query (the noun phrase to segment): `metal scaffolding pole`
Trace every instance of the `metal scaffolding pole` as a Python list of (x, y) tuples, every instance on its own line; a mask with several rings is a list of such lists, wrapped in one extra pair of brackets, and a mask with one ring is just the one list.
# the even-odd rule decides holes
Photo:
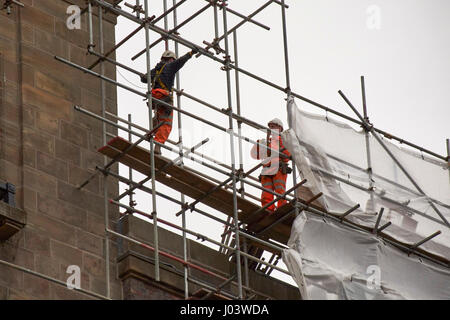
[[(155, 280), (159, 282), (160, 281), (159, 258), (158, 233), (158, 229), (156, 216), (157, 216), (156, 198), (155, 189), (155, 169), (154, 146), (154, 141), (152, 135), (150, 138), (150, 149), (151, 157), (150, 161), (151, 168), (152, 200), (152, 213), (155, 217), (154, 229), (155, 259)], [(147, 91), (146, 95), (149, 115), (149, 127), (151, 131), (153, 129), (152, 96), (152, 92), (151, 82), (152, 84), (151, 73), (150, 51), (149, 46), (150, 42), (149, 27), (149, 22), (147, 21), (149, 16), (149, 9), (148, 0), (144, 0), (144, 4), (145, 18), (146, 22), (144, 27), (145, 31), (146, 51), (145, 49), (146, 57), (147, 85)]]
[[(110, 243), (109, 239), (109, 235), (106, 231), (109, 227), (108, 197), (108, 181), (107, 176), (105, 173), (103, 176), (104, 204), (104, 212), (105, 234), (105, 266), (106, 270), (105, 274), (106, 288), (106, 296), (110, 299), (110, 254), (109, 247)], [(100, 54), (104, 54), (103, 22), (103, 9), (99, 6), (98, 8), (99, 36)], [(101, 100), (102, 110), (101, 108), (102, 117), (105, 118), (106, 105), (105, 84), (104, 80), (100, 78), (101, 86)], [(107, 144), (106, 143), (106, 123), (102, 121), (102, 137), (103, 145)], [(104, 77), (105, 69), (104, 63), (102, 60), (100, 63), (100, 74)], [(108, 164), (108, 160), (106, 156), (104, 156), (104, 165)]]
[[(212, 243), (220, 247), (224, 247), (232, 251), (237, 251), (237, 249), (210, 238), (204, 235), (188, 229), (181, 227), (177, 226), (177, 225), (163, 219), (157, 218), (157, 221), (161, 223), (169, 226), (175, 229), (180, 230), (195, 236), (203, 241), (207, 241)], [(110, 200), (112, 204), (116, 205), (123, 208), (127, 209), (127, 211), (136, 213), (146, 217), (155, 221), (152, 216), (142, 211), (125, 205), (119, 202), (114, 201)], [(271, 267), (270, 263), (265, 262), (258, 258), (254, 257), (250, 255), (245, 256), (255, 261), (260, 263), (265, 264)], [(291, 275), (290, 273), (282, 269), (275, 267), (278, 271)]]
[[(2, 260), (0, 260), (0, 264), (7, 266), (38, 277), (42, 278), (60, 285), (64, 287), (65, 288), (67, 288), (67, 283), (65, 282), (37, 272), (23, 267), (16, 264), (12, 263)], [(75, 287), (74, 290), (93, 297), (104, 300), (110, 300), (110, 298), (104, 296), (91, 291), (80, 288)]]
[[(287, 100), (295, 97), (335, 114), (355, 123), (361, 124), (378, 139), (375, 132), (379, 132), (389, 138), (397, 140), (442, 159), (442, 157), (368, 125), (365, 98), (364, 77), (361, 78), (362, 85), (364, 112), (364, 119), (357, 113), (360, 121), (351, 118), (292, 92), (290, 86), (290, 81), (285, 8), (285, 0), (277, 1), (271, 0), (247, 18), (227, 8), (227, 0), (218, 1), (206, 0), (209, 4), (178, 26), (176, 8), (187, 0), (181, 0), (178, 4), (173, 0), (173, 7), (167, 11), (167, 0), (163, 0), (164, 14), (150, 24), (149, 11), (148, 0), (145, 0), (145, 11), (139, 10), (139, 0), (136, 0), (136, 6), (131, 8), (136, 11), (136, 15), (131, 15), (117, 7), (102, 0), (88, 0), (89, 38), (88, 52), (99, 57), (96, 63), (101, 63), (101, 72), (97, 73), (58, 57), (56, 59), (99, 78), (101, 82), (102, 98), (102, 115), (95, 117), (102, 121), (103, 135), (103, 142), (106, 146), (106, 124), (112, 125), (117, 128), (123, 128), (116, 123), (107, 120), (105, 93), (105, 82), (109, 82), (146, 98), (149, 109), (149, 128), (153, 130), (152, 103), (157, 102), (163, 105), (169, 105), (152, 97), (151, 92), (150, 48), (163, 39), (167, 50), (169, 38), (174, 41), (177, 57), (179, 43), (190, 48), (199, 48), (200, 53), (217, 62), (223, 63), (226, 72), (228, 105), (228, 109), (220, 109), (187, 94), (181, 89), (178, 74), (176, 79), (177, 107), (171, 107), (178, 112), (178, 120), (179, 138), (178, 143), (172, 143), (177, 146), (178, 150), (160, 144), (147, 134), (142, 135), (132, 132), (132, 126), (147, 133), (147, 130), (131, 123), (131, 117), (128, 118), (128, 127), (126, 131), (131, 142), (131, 133), (142, 138), (150, 138), (150, 159), (152, 188), (147, 188), (143, 184), (151, 178), (147, 177), (139, 183), (132, 182), (131, 169), (129, 167), (129, 180), (107, 170), (108, 163), (105, 155), (104, 160), (105, 168), (98, 168), (104, 175), (105, 218), (106, 240), (107, 296), (110, 297), (109, 256), (109, 242), (108, 238), (113, 231), (109, 229), (107, 194), (107, 176), (110, 175), (129, 185), (129, 190), (122, 195), (130, 194), (130, 201), (129, 212), (137, 212), (132, 205), (132, 190), (138, 188), (152, 195), (152, 213), (148, 217), (154, 220), (154, 248), (150, 247), (155, 255), (155, 279), (159, 282), (160, 255), (168, 257), (167, 253), (159, 251), (158, 238), (158, 222), (167, 223), (163, 220), (157, 217), (156, 202), (156, 195), (170, 200), (180, 205), (182, 210), (182, 227), (170, 225), (183, 232), (183, 259), (176, 260), (183, 264), (184, 270), (184, 283), (185, 299), (189, 296), (188, 281), (192, 281), (188, 275), (189, 267), (195, 267), (187, 261), (187, 243), (186, 234), (194, 232), (187, 229), (185, 213), (187, 209), (194, 210), (229, 227), (236, 235), (235, 247), (207, 238), (196, 233), (196, 235), (231, 251), (236, 255), (236, 273), (238, 292), (238, 299), (243, 299), (242, 289), (251, 290), (248, 286), (248, 265), (247, 258), (267, 266), (264, 270), (268, 274), (274, 269), (280, 270), (275, 266), (277, 261), (273, 264), (274, 255), (267, 263), (262, 259), (255, 258), (247, 253), (247, 239), (257, 242), (280, 252), (283, 248), (275, 245), (271, 242), (255, 237), (287, 218), (295, 211), (306, 210), (313, 213), (331, 217), (339, 222), (356, 228), (363, 229), (343, 219), (351, 210), (336, 218), (333, 213), (326, 213), (308, 206), (318, 195), (309, 200), (306, 204), (297, 201), (296, 187), (294, 200), (287, 199), (294, 203), (294, 209), (267, 227), (252, 235), (241, 229), (238, 219), (237, 197), (238, 190), (243, 198), (246, 194), (244, 188), (245, 183), (261, 190), (266, 189), (245, 179), (247, 175), (243, 173), (242, 139), (248, 142), (257, 143), (241, 135), (241, 123), (260, 129), (266, 128), (240, 116), (240, 100), (239, 74), (242, 73), (287, 94)], [(284, 88), (240, 68), (238, 63), (237, 36), (235, 30), (245, 22), (257, 23), (250, 18), (272, 2), (281, 4), (286, 78), (286, 87)], [(187, 158), (227, 176), (227, 180), (221, 182), (200, 172), (198, 174), (229, 188), (233, 190), (233, 223), (226, 222), (203, 211), (196, 209), (195, 205), (200, 199), (189, 205), (185, 201), (181, 192), (181, 202), (156, 191), (156, 175), (160, 173), (167, 167), (175, 164), (180, 159), (179, 167), (184, 167), (183, 158)], [(232, 173), (221, 170), (216, 167), (183, 153), (182, 150), (187, 148), (183, 146), (181, 117), (182, 113), (229, 134), (230, 140), (231, 167), (210, 158), (204, 158), (228, 170)], [(104, 62), (110, 62), (131, 72), (141, 75), (141, 73), (106, 57), (144, 27), (147, 47), (141, 52), (146, 53), (147, 71), (147, 90), (145, 94), (105, 77)], [(207, 49), (218, 44), (219, 40), (225, 39), (225, 50), (219, 49), (226, 56), (223, 60), (216, 57), (193, 43), (178, 36), (175, 31), (212, 5), (214, 9), (215, 37), (212, 45), (208, 44)], [(123, 16), (141, 25), (105, 55), (103, 45), (102, 8)], [(229, 121), (228, 129), (181, 109), (181, 95), (201, 103), (227, 116)], [(179, 154), (179, 158), (172, 161), (156, 172), (154, 150), (155, 144)], [(100, 47), (100, 53), (93, 52), (92, 4), (97, 4), (99, 9)], [(232, 107), (230, 69), (235, 69), (236, 98), (237, 114), (233, 113)], [(227, 30), (227, 11), (246, 19), (232, 29)], [(223, 17), (224, 33), (219, 39), (218, 30), (217, 5), (221, 6)], [(235, 62), (231, 63), (229, 52), (228, 35), (233, 33)], [(372, 188), (372, 178), (370, 152), (368, 141), (368, 135), (366, 134), (367, 157), (369, 170), (369, 179)], [(235, 158), (235, 137), (239, 139), (239, 156), (240, 168), (236, 171)], [(161, 39), (150, 46), (150, 30), (161, 35)], [(167, 16), (172, 10), (174, 17), (174, 26), (173, 30), (168, 30)], [(422, 243), (432, 238), (435, 234), (407, 249), (416, 252), (416, 248)], [(243, 257), (245, 270), (244, 285), (242, 283), (241, 256)], [(164, 29), (155, 26), (156, 21), (164, 18)], [(238, 132), (233, 132), (233, 120), (237, 120)], [(293, 180), (293, 186), (297, 184), (296, 171), (294, 165)], [(430, 203), (449, 227), (448, 223), (429, 199)], [(389, 222), (380, 228), (375, 228), (377, 233), (389, 226)], [(287, 193), (283, 195), (267, 190), (277, 197), (287, 197)], [(145, 19), (140, 19), (139, 12), (145, 13)], [(412, 181), (422, 195), (424, 192)], [(239, 246), (242, 240), (244, 253)], [(239, 179), (241, 188), (236, 188)], [(447, 138), (448, 154), (450, 146)], [(448, 156), (443, 160), (450, 162)], [(116, 120), (123, 121), (117, 117), (113, 115)], [(279, 271), (289, 274), (284, 269)], [(212, 191), (205, 194), (206, 198)], [(192, 153), (198, 154), (192, 149)], [(222, 278), (227, 281), (231, 279)]]
[[(225, 61), (213, 55), (204, 49), (196, 45), (191, 42), (180, 37), (166, 32), (162, 29), (153, 25), (149, 25), (149, 29), (180, 43), (191, 49), (198, 48), (201, 54), (222, 64), (226, 63)], [(291, 90), (291, 95), (312, 105), (313, 105), (359, 125), (364, 125), (361, 121), (350, 117), (344, 114), (327, 107), (312, 100), (304, 97), (292, 91)], [(401, 143), (406, 144), (421, 151), (434, 156), (442, 160), (447, 161), (447, 157), (440, 155), (402, 139), (374, 127), (375, 131), (391, 139), (396, 140)], [(103, 0), (90, 0), (92, 1), (108, 10), (140, 24), (144, 23), (141, 20), (130, 14), (111, 5)], [(238, 68), (231, 63), (228, 63), (228, 67), (235, 69), (244, 74), (250, 77), (276, 89), (286, 93), (286, 89), (241, 68)], [(279, 1), (274, 1), (270, 1), (279, 3)]]
[[(286, 85), (286, 90), (287, 96), (286, 100), (288, 106), (290, 99), (291, 88), (290, 81), (290, 76), (289, 61), (288, 48), (287, 31), (286, 22), (285, 1), (281, 0), (282, 6), (281, 4), (282, 25), (283, 39), (284, 57)], [(292, 174), (293, 185), (295, 186), (297, 183), (297, 174), (294, 155), (290, 155), (292, 156), (292, 161), (293, 165)], [(289, 112), (287, 112), (288, 122), (289, 126), (291, 124), (291, 120), (290, 116), (291, 116)], [(294, 211), (295, 213), (295, 217), (300, 213), (296, 205)], [(298, 196), (297, 188), (294, 189), (294, 196), (296, 200)]]
[[(365, 132), (366, 155), (367, 159), (367, 171), (369, 182), (370, 203), (370, 207), (374, 205), (374, 194), (373, 185), (374, 187), (372, 175), (371, 154), (370, 149), (369, 133), (366, 129)], [(367, 111), (366, 99), (365, 84), (364, 76), (361, 76), (361, 86), (362, 94), (363, 110), (364, 120), (368, 123), (370, 123)], [(372, 209), (374, 212), (376, 208), (372, 207), (368, 209)], [(367, 209), (368, 211), (367, 205), (365, 209), (367, 213)]]
[[(241, 175), (244, 171), (243, 160), (242, 139), (241, 136), (242, 126), (242, 122), (237, 120), (238, 126), (238, 136), (239, 164), (239, 168)], [(235, 85), (236, 99), (237, 113), (239, 117), (241, 114), (240, 91), (239, 72), (235, 69)], [(238, 58), (238, 53), (237, 34), (234, 30), (233, 35), (234, 59), (236, 67), (239, 65)], [(244, 280), (245, 286), (249, 287), (248, 261), (248, 258), (244, 255)], [(241, 197), (245, 199), (245, 189), (244, 182), (240, 179), (240, 189)], [(248, 253), (247, 239), (245, 237), (243, 240), (243, 249), (245, 253)]]
[[(422, 195), (428, 198), (426, 194), (409, 174), (406, 170), (381, 139), (370, 124), (366, 122), (360, 114), (343, 93), (341, 90), (339, 93), (361, 121), (366, 129), (374, 136), (377, 141), (383, 148), (386, 152), (402, 171), (408, 179)], [(446, 226), (450, 228), (450, 224), (447, 220), (437, 208), (431, 200), (428, 200), (429, 204), (444, 222)]]
[[(178, 143), (181, 160), (180, 161), (180, 167), (183, 168), (184, 167), (183, 160), (183, 149), (182, 120), (181, 113), (177, 113), (178, 119)], [(189, 289), (188, 282), (189, 270), (188, 266), (184, 266), (184, 287), (185, 299), (189, 298)], [(186, 232), (185, 230), (182, 231), (183, 249), (183, 259), (187, 262), (187, 243)], [(174, 29), (178, 28), (177, 27), (177, 12), (176, 8), (178, 5), (175, 0), (173, 0), (173, 19)], [(186, 230), (186, 218), (185, 211), (183, 205), (181, 205), (182, 215), (182, 228)], [(177, 72), (175, 81), (176, 89), (181, 89), (180, 76)], [(175, 54), (178, 58), (179, 54), (179, 50), (178, 43), (174, 41), (175, 49)], [(177, 94), (177, 107), (181, 109), (181, 97)], [(185, 195), (182, 193), (180, 193), (180, 197), (181, 203), (185, 204)], [(179, 2), (182, 3), (183, 1)]]
[[(233, 127), (232, 106), (231, 87), (230, 70), (228, 66), (230, 60), (229, 53), (228, 35), (227, 22), (227, 11), (223, 9), (223, 25), (224, 31), (226, 35), (225, 38), (225, 46), (226, 62), (225, 67), (227, 82), (227, 91), (229, 114), (229, 124), (230, 146), (231, 165), (232, 169), (231, 171), (233, 187), (233, 200), (234, 222), (236, 230), (236, 269), (238, 285), (238, 295), (239, 299), (243, 299), (242, 283), (241, 262), (240, 239), (240, 234), (238, 224), (238, 214), (237, 199), (236, 180), (235, 157), (234, 142)], [(224, 8), (227, 4), (227, 0), (222, 0), (222, 7)]]

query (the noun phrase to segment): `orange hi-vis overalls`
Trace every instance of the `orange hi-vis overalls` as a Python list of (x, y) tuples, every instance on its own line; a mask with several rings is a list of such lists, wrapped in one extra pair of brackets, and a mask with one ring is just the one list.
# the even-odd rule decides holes
[[(289, 159), (285, 157), (281, 157), (277, 156), (280, 152), (289, 157), (292, 155), (284, 147), (281, 137), (279, 135), (269, 139), (269, 147), (273, 150), (264, 150), (267, 156), (272, 159), (268, 162), (264, 164), (261, 174), (261, 183), (263, 188), (271, 190), (279, 194), (284, 194), (286, 190), (286, 186), (287, 174), (282, 172), (281, 162), (287, 163)], [(262, 191), (261, 200), (261, 205), (264, 206), (274, 200), (274, 195), (267, 191)], [(277, 203), (277, 208), (279, 208), (286, 203), (286, 199), (280, 199)], [(273, 204), (266, 209), (270, 211), (275, 211), (276, 207)], [(259, 146), (255, 145), (252, 149), (256, 148), (258, 153)], [(256, 150), (252, 150), (253, 155)]]
[[(166, 142), (169, 136), (172, 129), (173, 117), (173, 109), (164, 105), (156, 104), (156, 121), (153, 126), (155, 126), (162, 122), (162, 125), (160, 126), (155, 134), (154, 140), (162, 144)], [(152, 90), (152, 96), (157, 99), (166, 102), (170, 104), (172, 103), (171, 98), (168, 91), (163, 89), (158, 88)]]
[[(162, 101), (170, 105), (173, 105), (172, 94), (172, 88), (174, 81), (175, 75), (192, 56), (192, 52), (188, 52), (187, 54), (171, 62), (160, 62), (151, 70), (152, 86), (152, 96), (157, 99)], [(154, 140), (162, 144), (166, 142), (172, 129), (173, 117), (173, 109), (170, 107), (157, 102), (154, 102), (153, 107), (156, 111), (153, 125), (156, 126), (161, 123), (163, 124), (156, 131)], [(147, 74), (141, 77), (142, 82), (147, 83)]]

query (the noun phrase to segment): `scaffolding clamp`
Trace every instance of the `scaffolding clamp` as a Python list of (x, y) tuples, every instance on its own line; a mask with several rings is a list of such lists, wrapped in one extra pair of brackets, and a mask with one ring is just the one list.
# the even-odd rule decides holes
[(226, 71), (230, 71), (231, 69), (231, 67), (229, 67), (229, 64), (232, 63), (231, 59), (229, 55), (224, 55), (224, 66), (221, 67), (221, 70)]
[(124, 5), (132, 9), (134, 11), (132, 11), (133, 13), (136, 12), (143, 14), (145, 14), (145, 11), (143, 10), (142, 5), (137, 5), (139, 4), (133, 5), (132, 5), (128, 3), (124, 3)]
[(20, 2), (15, 0), (5, 0), (5, 1), (2, 8), (1, 7), (2, 11), (4, 9), (8, 10), (7, 11), (8, 16), (10, 13), (11, 15), (11, 5), (14, 4), (15, 4), (21, 7), (25, 7), (23, 6), (25, 5)]

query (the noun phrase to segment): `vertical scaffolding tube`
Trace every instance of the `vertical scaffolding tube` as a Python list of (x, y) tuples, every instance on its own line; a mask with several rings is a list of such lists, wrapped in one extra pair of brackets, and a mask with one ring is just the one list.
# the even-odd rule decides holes
[[(186, 230), (186, 219), (185, 210), (182, 204), (181, 206), (182, 214), (182, 224), (183, 232), (182, 230), (183, 246), (183, 258), (187, 263), (187, 242), (185, 228)], [(183, 168), (183, 147), (182, 126), (182, 122), (181, 113), (179, 112), (177, 113), (178, 119), (178, 131), (179, 139), (178, 144), (181, 158), (180, 163)], [(189, 269), (188, 265), (184, 265), (184, 283), (185, 299), (189, 299), (188, 275)], [(175, 8), (173, 12), (173, 17), (174, 29), (178, 28), (177, 27), (177, 9)], [(176, 75), (176, 87), (179, 91), (181, 87), (180, 82), (180, 77), (178, 73)], [(177, 107), (181, 109), (181, 96), (177, 94)], [(179, 49), (178, 44), (179, 43), (175, 42), (175, 53), (178, 58), (179, 55)], [(181, 193), (180, 196), (181, 203), (184, 204), (185, 202), (185, 197), (183, 193)], [(176, 0), (173, 0), (173, 7), (177, 6), (176, 5)]]
[[(288, 105), (291, 92), (290, 85), (290, 76), (289, 63), (287, 35), (286, 18), (285, 1), (281, 0), (282, 25), (283, 35), (284, 52), (285, 68), (286, 86), (287, 100)], [(292, 172), (293, 186), (297, 185), (297, 175), (294, 156), (292, 155)], [(291, 124), (290, 114), (291, 113), (287, 112), (288, 124)], [(299, 215), (299, 209), (295, 205), (295, 216)], [(296, 188), (294, 191), (295, 200), (298, 198), (298, 193)]]
[(140, 19), (140, 0), (136, 0), (136, 9), (137, 7), (136, 13), (136, 17)]
[[(155, 187), (155, 171), (154, 146), (154, 142), (152, 136), (150, 136), (151, 167), (152, 200), (152, 204), (153, 212), (152, 210), (154, 229), (154, 243), (155, 251), (154, 249), (155, 273), (155, 280), (160, 282), (159, 257), (158, 228), (157, 223), (157, 215)], [(146, 46), (146, 57), (147, 79), (147, 101), (149, 116), (149, 127), (151, 131), (153, 128), (153, 119), (152, 108), (151, 89), (152, 91), (151, 82), (152, 84), (151, 77), (150, 52), (150, 39), (148, 21), (149, 15), (149, 11), (148, 0), (144, 1), (145, 20), (145, 24), (144, 28), (145, 30)]]
[[(244, 171), (243, 164), (243, 154), (242, 145), (241, 132), (242, 122), (237, 120), (238, 124), (238, 137), (239, 135), (238, 141), (239, 147), (238, 145), (239, 151), (239, 168), (241, 173), (245, 172)], [(240, 103), (240, 92), (239, 71), (235, 68), (235, 77), (236, 97), (237, 113), (240, 117), (241, 114)], [(238, 53), (237, 34), (235, 30), (233, 33), (234, 57), (236, 67), (240, 66), (239, 65), (238, 60)], [(244, 282), (246, 287), (250, 286), (249, 285), (248, 266), (248, 260), (247, 256), (244, 256)], [(246, 197), (245, 196), (245, 192), (244, 183), (241, 179), (240, 184), (240, 193), (242, 198)], [(243, 249), (246, 254), (247, 252), (247, 241), (245, 237), (243, 240)]]
[[(168, 19), (166, 14), (164, 17), (164, 29), (167, 33), (169, 31), (168, 28)], [(163, 0), (163, 8), (165, 14), (167, 11), (167, 0)], [(168, 50), (169, 48), (169, 43), (167, 37), (165, 40), (165, 50)]]
[[(109, 240), (109, 234), (107, 231), (109, 228), (108, 195), (108, 185), (107, 174), (104, 174), (103, 177), (104, 199), (104, 210), (105, 232), (105, 257), (106, 279), (106, 297), (110, 299), (110, 263)], [(103, 11), (102, 7), (98, 6), (99, 35), (100, 54), (104, 55), (103, 21)], [(101, 79), (101, 108), (102, 117), (105, 118), (106, 116), (106, 110), (105, 83), (103, 79)], [(106, 124), (104, 121), (102, 124), (102, 137), (103, 145), (106, 145)], [(104, 63), (102, 60), (100, 63), (100, 73), (103, 77), (105, 74), (105, 68)], [(107, 165), (108, 161), (107, 157), (104, 155), (104, 165)], [(90, 16), (90, 21), (92, 18)]]
[(219, 37), (218, 22), (218, 16), (217, 1), (214, 2), (214, 8), (213, 6), (214, 12), (214, 21), (215, 39), (214, 38), (215, 42)]
[[(368, 209), (371, 209), (374, 213), (376, 209), (374, 206), (373, 182), (372, 175), (371, 156), (370, 149), (369, 132), (365, 129), (365, 142), (366, 146), (367, 166), (367, 171), (369, 180), (370, 198), (370, 206), (366, 206), (365, 210), (368, 211)], [(361, 76), (362, 101), (363, 103), (363, 112), (364, 120), (369, 123), (369, 119), (368, 117), (366, 100), (365, 87), (365, 81), (364, 76)]]
[(450, 179), (450, 139), (446, 139), (447, 151), (447, 159), (449, 174), (449, 181)]
[(92, 14), (92, 5), (90, 1), (88, 1), (88, 19), (89, 37), (89, 42), (88, 49), (90, 49), (93, 45), (93, 31)]
[(230, 61), (229, 54), (228, 34), (227, 29), (227, 12), (225, 8), (227, 4), (226, 0), (222, 1), (223, 9), (222, 7), (223, 17), (223, 22), (225, 37), (225, 49), (226, 55), (225, 62), (225, 66), (227, 81), (228, 110), (229, 116), (229, 126), (231, 162), (232, 172), (233, 196), (233, 201), (234, 221), (235, 227), (236, 259), (238, 290), (238, 295), (239, 299), (243, 299), (242, 286), (241, 263), (240, 240), (240, 235), (238, 223), (237, 199), (236, 180), (235, 157), (234, 143), (233, 126), (233, 118), (232, 116), (233, 112), (232, 107), (231, 88), (231, 84), (229, 62)]
[[(132, 118), (131, 114), (128, 114), (128, 123), (129, 121), (128, 128), (129, 130), (128, 135), (128, 139), (131, 143), (132, 137), (131, 131), (132, 129), (131, 122), (132, 124)], [(129, 185), (129, 189), (131, 192), (129, 194), (129, 205), (130, 207), (134, 207), (135, 206), (134, 204), (133, 193), (131, 190), (133, 189), (133, 187), (131, 183)], [(131, 181), (133, 180), (132, 169), (133, 168), (129, 167), (129, 180)], [(138, 4), (138, 1), (137, 2)]]

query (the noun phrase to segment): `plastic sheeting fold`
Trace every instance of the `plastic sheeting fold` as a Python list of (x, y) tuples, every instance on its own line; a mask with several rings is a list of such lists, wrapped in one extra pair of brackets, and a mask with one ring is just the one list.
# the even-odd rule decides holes
[(417, 299), (446, 300), (450, 299), (450, 270), (444, 267), (412, 255), (410, 256), (373, 235), (350, 228), (338, 223), (302, 212), (296, 219), (292, 228), (291, 237), (288, 243), (290, 249), (284, 250), (282, 258), (299, 287), (303, 299)]
[[(450, 184), (448, 168), (445, 162), (433, 159), (408, 149), (401, 148), (383, 139), (385, 145), (424, 192), (418, 190), (404, 172), (372, 136), (335, 120), (301, 111), (291, 97), (288, 101), (289, 129), (282, 133), (286, 148), (290, 151), (301, 178), (308, 179), (307, 185), (314, 194), (322, 192), (321, 203), (329, 211), (340, 215), (358, 203), (361, 207), (345, 218), (359, 225), (374, 228), (379, 210), (384, 207), (384, 214), (380, 226), (390, 221), (393, 225), (382, 231), (398, 241), (408, 244), (414, 244), (438, 230), (443, 231), (439, 236), (421, 245), (421, 249), (450, 260), (450, 230), (435, 209), (450, 221)], [(409, 256), (399, 249), (385, 243), (376, 236), (303, 212), (296, 219), (291, 231), (290, 248), (283, 253), (283, 260), (297, 283), (304, 298), (319, 299), (450, 299), (450, 269), (419, 258), (413, 254)], [(371, 181), (368, 169), (368, 154), (371, 159)]]

